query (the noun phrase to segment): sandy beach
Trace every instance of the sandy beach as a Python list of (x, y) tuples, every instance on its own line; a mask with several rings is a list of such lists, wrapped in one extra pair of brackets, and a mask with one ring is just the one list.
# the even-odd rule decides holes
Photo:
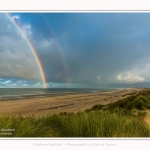
[(140, 91), (145, 89), (138, 89), (133, 88), (135, 89), (122, 89), (113, 91), (105, 92), (99, 92), (84, 94), (75, 94), (71, 93), (55, 95), (48, 95), (27, 96), (15, 98), (14, 97), (6, 100), (0, 100), (0, 113), (2, 114), (13, 115), (17, 115), (21, 114), (23, 116), (30, 116), (28, 115), (40, 116), (57, 113), (64, 112), (75, 112), (83, 111), (86, 109), (90, 108), (94, 105), (98, 104), (102, 104), (104, 105), (115, 102), (131, 95), (137, 94)]

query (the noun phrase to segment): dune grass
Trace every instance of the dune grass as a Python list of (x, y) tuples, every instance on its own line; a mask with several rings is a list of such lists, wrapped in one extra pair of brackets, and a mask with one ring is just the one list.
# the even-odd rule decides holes
[[(0, 117), (0, 129), (15, 129), (15, 130), (14, 132), (13, 130), (11, 135), (0, 135), (2, 137), (150, 137), (150, 132), (148, 126), (142, 121), (141, 120), (131, 116), (119, 115), (115, 113), (112, 113), (108, 111), (103, 111), (105, 112), (91, 112), (85, 113), (87, 112), (76, 113), (78, 114), (70, 113), (64, 113), (56, 114), (39, 118), (30, 117), (24, 118), (20, 116), (16, 117), (12, 116), (11, 117), (3, 116)], [(9, 132), (4, 132), (7, 133)]]
[[(41, 137), (52, 136), (51, 129), (46, 126), (45, 127), (45, 123), (38, 119), (35, 119), (32, 115), (32, 117), (23, 118), (22, 116), (8, 116), (2, 115), (0, 118), (0, 130), (1, 128), (0, 135), (2, 137)], [(14, 131), (10, 132), (8, 131), (4, 131), (9, 129)]]
[(104, 105), (98, 104), (100, 105), (95, 105), (91, 108), (84, 111), (87, 112), (101, 110), (101, 111), (103, 110), (107, 110), (115, 113), (120, 114), (132, 115), (136, 113), (137, 114), (140, 116), (146, 116), (146, 112), (143, 111), (146, 110), (150, 109), (150, 90), (146, 90), (146, 91), (139, 92), (137, 95), (133, 95), (126, 98), (120, 100), (116, 102), (108, 104), (109, 105)]
[(111, 110), (115, 108), (115, 107), (119, 107), (123, 109), (128, 110), (134, 109), (143, 110), (150, 109), (150, 97), (146, 95), (141, 95), (139, 96), (131, 96), (122, 100), (119, 101), (115, 103), (109, 105), (109, 109), (111, 109)]

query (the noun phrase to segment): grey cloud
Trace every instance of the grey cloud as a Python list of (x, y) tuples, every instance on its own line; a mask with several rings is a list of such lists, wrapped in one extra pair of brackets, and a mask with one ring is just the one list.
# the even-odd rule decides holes
[(37, 64), (34, 57), (25, 40), (22, 36), (21, 34), (13, 24), (7, 17), (2, 14), (0, 14), (0, 20), (1, 24), (0, 31), (0, 76), (3, 77), (12, 77), (16, 78), (33, 79), (41, 80), (41, 75), (40, 77), (39, 69), (37, 66)]
[[(77, 36), (73, 36), (73, 30), (71, 35), (66, 32), (66, 36), (67, 40), (65, 38), (66, 43), (62, 40), (61, 45), (67, 48), (64, 51), (65, 58), (67, 63), (67, 67), (69, 72), (69, 76), (72, 82), (87, 83), (97, 83), (97, 77), (100, 73), (104, 75), (101, 79), (103, 83), (118, 82), (116, 77), (120, 72), (124, 72), (130, 70), (143, 62), (142, 60), (146, 58), (150, 53), (149, 48), (150, 44), (147, 42), (149, 38), (148, 37), (148, 33), (150, 29), (149, 27), (150, 23), (150, 14), (110, 14), (108, 15), (104, 15), (104, 17), (91, 18), (87, 15), (86, 19), (90, 18), (89, 25), (90, 30), (87, 32), (85, 37)], [(147, 61), (145, 61), (146, 66)]]

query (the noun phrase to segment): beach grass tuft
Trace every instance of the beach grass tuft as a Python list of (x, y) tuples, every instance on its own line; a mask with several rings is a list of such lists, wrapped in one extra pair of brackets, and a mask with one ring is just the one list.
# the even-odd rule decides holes
[[(0, 116), (0, 128), (3, 129), (15, 129), (15, 131), (12, 131), (12, 134), (1, 134), (1, 137), (149, 137), (150, 135), (150, 131), (148, 127), (142, 120), (135, 117), (123, 115), (119, 115), (116, 113), (112, 113), (108, 111), (100, 112), (95, 111), (97, 112), (82, 112), (74, 114), (75, 113), (63, 113), (40, 117), (39, 118), (29, 117), (24, 118), (20, 116)], [(6, 132), (4, 133), (8, 133), (8, 131)]]

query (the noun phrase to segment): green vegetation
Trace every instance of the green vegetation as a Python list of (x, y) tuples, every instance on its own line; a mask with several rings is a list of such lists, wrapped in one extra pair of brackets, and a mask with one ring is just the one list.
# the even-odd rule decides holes
[(120, 107), (121, 109), (130, 110), (134, 108), (134, 109), (143, 110), (150, 109), (150, 98), (147, 96), (142, 95), (138, 96), (131, 96), (122, 100), (119, 101), (113, 104), (111, 104), (109, 105), (109, 109), (111, 109), (111, 110), (117, 107)]
[(91, 108), (90, 109), (86, 109), (85, 112), (95, 111), (98, 110), (102, 110), (102, 109), (104, 106), (100, 104), (99, 105), (95, 105)]
[[(0, 115), (0, 137), (150, 137), (150, 130), (146, 123), (142, 120), (146, 115), (145, 109), (150, 109), (150, 93), (149, 91), (145, 93), (140, 93), (137, 95), (131, 96), (120, 101), (110, 104), (106, 106), (100, 105), (96, 105), (89, 109), (85, 110), (85, 112), (73, 113), (66, 113), (68, 112), (63, 113), (46, 116), (36, 118), (33, 116), (31, 116), (24, 118), (20, 115), (21, 116), (10, 116)], [(16, 131), (5, 131), (9, 129), (13, 129)]]
[(1, 137), (150, 137), (150, 132), (148, 126), (141, 120), (135, 117), (123, 115), (119, 115), (116, 113), (112, 113), (108, 111), (100, 112), (95, 111), (97, 112), (83, 112), (75, 114), (73, 113), (64, 113), (56, 114), (39, 118), (30, 117), (26, 118), (24, 118), (20, 116), (16, 117), (12, 116), (13, 117), (1, 116), (0, 119), (0, 129), (15, 129), (15, 131), (12, 131), (12, 134), (8, 134), (10, 132), (4, 132), (8, 135), (1, 134)]
[(136, 95), (130, 96), (114, 103), (111, 103), (105, 106), (101, 105), (102, 104), (98, 105), (95, 105), (90, 109), (85, 110), (85, 112), (94, 111), (102, 110), (101, 111), (107, 110), (114, 113), (127, 115), (131, 115), (135, 116), (135, 115), (139, 116), (144, 117), (146, 116), (146, 112), (143, 111), (146, 110), (150, 109), (150, 90), (145, 90), (147, 91), (140, 92)]

